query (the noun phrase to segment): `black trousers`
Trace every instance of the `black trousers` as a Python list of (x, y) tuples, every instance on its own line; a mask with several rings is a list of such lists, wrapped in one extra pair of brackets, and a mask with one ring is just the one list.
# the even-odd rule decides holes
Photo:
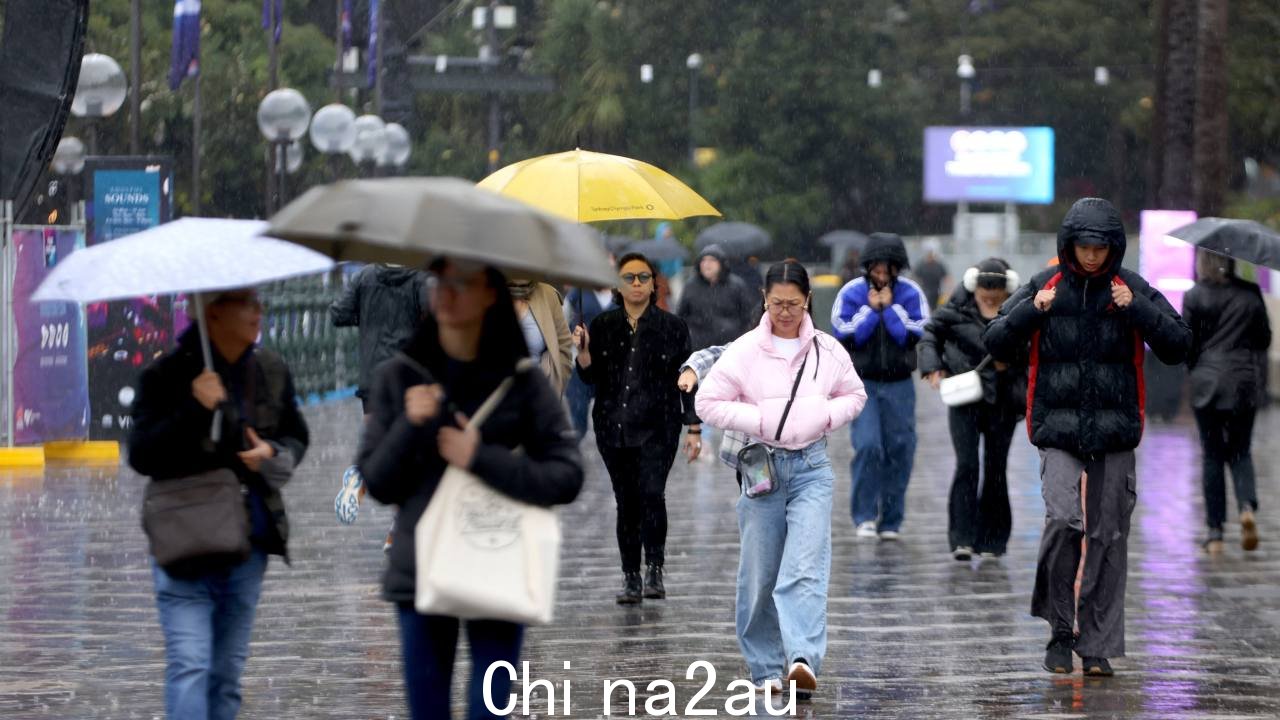
[[(952, 550), (960, 546), (970, 547), (977, 552), (1004, 554), (1011, 531), (1012, 519), (1008, 495), (1006, 474), (1008, 455), (1017, 421), (990, 404), (980, 402), (949, 409), (949, 427), (956, 458), (956, 466), (949, 498), (949, 541)], [(983, 445), (980, 458), (979, 442)]]
[(1256, 481), (1250, 448), (1256, 409), (1246, 407), (1233, 410), (1198, 409), (1194, 411), (1200, 434), (1203, 452), (1202, 469), (1202, 481), (1208, 528), (1222, 529), (1226, 516), (1226, 465), (1230, 465), (1238, 509), (1257, 509)]
[(678, 448), (678, 442), (655, 441), (641, 447), (625, 448), (598, 446), (611, 480), (617, 507), (616, 534), (624, 572), (638, 572), (641, 568), (642, 547), (646, 564), (663, 566), (667, 530), (667, 517), (665, 505), (665, 485)]

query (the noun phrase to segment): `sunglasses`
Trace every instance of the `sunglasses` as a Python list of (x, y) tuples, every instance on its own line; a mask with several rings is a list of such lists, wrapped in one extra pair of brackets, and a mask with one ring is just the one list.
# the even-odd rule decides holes
[(646, 272), (639, 273), (624, 273), (619, 276), (624, 283), (629, 285), (634, 284), (638, 281), (642, 285), (649, 283), (653, 278), (653, 274)]

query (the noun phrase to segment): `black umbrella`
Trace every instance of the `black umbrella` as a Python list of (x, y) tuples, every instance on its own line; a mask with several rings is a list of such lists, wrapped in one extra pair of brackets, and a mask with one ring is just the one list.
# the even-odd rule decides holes
[(868, 239), (866, 235), (857, 231), (847, 230), (833, 230), (819, 237), (818, 242), (824, 246), (848, 248), (861, 252), (865, 246)]
[(666, 239), (651, 239), (632, 243), (626, 248), (627, 252), (636, 252), (642, 254), (651, 261), (662, 262), (673, 260), (688, 260), (689, 252), (687, 248), (673, 241)]
[(602, 235), (605, 249), (612, 254), (619, 256), (624, 253), (629, 246), (637, 242), (637, 238), (619, 235)]
[(711, 226), (699, 233), (695, 243), (699, 252), (709, 245), (718, 244), (728, 255), (741, 256), (754, 255), (771, 248), (771, 238), (767, 231), (753, 224), (742, 222), (722, 222)]
[(1215, 253), (1235, 259), (1280, 270), (1280, 232), (1253, 220), (1206, 217), (1171, 231), (1169, 235)]

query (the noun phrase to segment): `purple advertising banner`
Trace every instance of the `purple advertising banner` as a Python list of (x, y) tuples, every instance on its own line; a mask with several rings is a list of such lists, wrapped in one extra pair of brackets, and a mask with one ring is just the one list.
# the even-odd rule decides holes
[(1193, 211), (1181, 210), (1142, 210), (1140, 218), (1139, 260), (1139, 273), (1160, 291), (1177, 311), (1181, 312), (1183, 296), (1194, 284), (1195, 248), (1187, 242), (1166, 235), (1172, 230), (1195, 221), (1198, 215)]
[(16, 228), (13, 233), (16, 271), (13, 297), (17, 344), (14, 372), (15, 443), (34, 444), (59, 440), (84, 440), (88, 434), (89, 414), (84, 317), (77, 304), (57, 302), (31, 303), (29, 298), (55, 265), (85, 243), (79, 230), (47, 227), (43, 228)]

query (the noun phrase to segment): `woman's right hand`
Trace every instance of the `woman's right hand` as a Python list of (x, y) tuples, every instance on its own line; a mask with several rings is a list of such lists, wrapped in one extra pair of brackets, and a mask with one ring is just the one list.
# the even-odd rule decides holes
[(589, 345), (589, 334), (585, 326), (581, 324), (574, 328), (573, 335), (574, 341), (579, 350), (577, 358), (578, 365), (584, 369), (590, 367), (591, 363), (591, 357), (588, 349)]
[(940, 385), (940, 382), (948, 376), (947, 372), (944, 370), (937, 370), (927, 375), (926, 379), (930, 386), (935, 390), (939, 389)]
[(687, 368), (681, 372), (677, 382), (677, 386), (684, 393), (692, 392), (698, 383), (698, 375), (692, 368)]
[(439, 413), (444, 393), (441, 385), (437, 384), (430, 385), (416, 385), (409, 388), (405, 391), (405, 414), (410, 423), (416, 426), (421, 426)]
[(210, 370), (206, 369), (195, 378), (192, 383), (192, 392), (193, 396), (201, 406), (211, 411), (215, 409), (219, 403), (223, 402), (228, 398), (225, 389), (218, 374)]

